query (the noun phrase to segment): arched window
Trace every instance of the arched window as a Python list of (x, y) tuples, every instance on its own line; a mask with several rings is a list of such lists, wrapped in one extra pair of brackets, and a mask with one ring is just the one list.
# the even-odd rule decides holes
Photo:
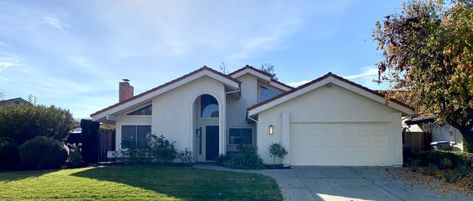
[(217, 101), (213, 96), (209, 95), (202, 95), (201, 98), (201, 117), (206, 118), (215, 117), (219, 117), (219, 112), (218, 103)]

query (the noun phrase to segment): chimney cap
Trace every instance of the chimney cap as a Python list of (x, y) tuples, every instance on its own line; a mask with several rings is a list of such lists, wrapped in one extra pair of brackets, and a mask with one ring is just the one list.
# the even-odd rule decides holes
[(124, 78), (126, 79), (121, 79), (125, 82), (129, 82), (131, 80)]

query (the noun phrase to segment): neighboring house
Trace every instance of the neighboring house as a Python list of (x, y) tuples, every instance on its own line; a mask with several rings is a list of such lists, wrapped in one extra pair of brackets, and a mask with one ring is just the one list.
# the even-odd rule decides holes
[(175, 144), (177, 150), (190, 150), (193, 154), (193, 160), (198, 162), (213, 161), (220, 155), (238, 151), (239, 144), (248, 144), (255, 147), (265, 163), (272, 163), (269, 153), (269, 146), (274, 143), (282, 143), (290, 153), (284, 159), (284, 164), (295, 165), (334, 165), (381, 166), (401, 165), (403, 161), (402, 155), (401, 116), (413, 114), (412, 109), (397, 101), (387, 101), (381, 94), (331, 73), (325, 75), (299, 87), (293, 88), (274, 79), (268, 74), (249, 66), (240, 69), (229, 74), (223, 74), (205, 66), (199, 69), (162, 85), (135, 96), (133, 94), (133, 87), (126, 81), (120, 83), (120, 101), (91, 115), (94, 121), (116, 124), (116, 150), (134, 146), (145, 146), (147, 134), (163, 135)]
[(11, 99), (4, 100), (0, 100), (0, 106), (5, 105), (22, 104), (31, 104), (31, 103), (24, 99), (20, 97)]
[(447, 123), (443, 125), (439, 125), (435, 120), (436, 116), (430, 115), (428, 116), (422, 116), (409, 119), (404, 122), (406, 130), (408, 134), (417, 133), (422, 133), (430, 138), (430, 142), (448, 142), (453, 150), (463, 151), (463, 137), (461, 133), (454, 127)]

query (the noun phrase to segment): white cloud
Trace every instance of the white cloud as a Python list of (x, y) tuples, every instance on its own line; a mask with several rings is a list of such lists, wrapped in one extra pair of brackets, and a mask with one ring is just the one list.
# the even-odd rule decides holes
[(368, 67), (364, 67), (362, 73), (345, 76), (343, 76), (344, 78), (352, 80), (355, 79), (369, 79), (371, 80), (377, 78), (378, 74), (378, 68), (374, 66), (370, 66)]
[(49, 14), (43, 17), (45, 23), (59, 30), (65, 30), (69, 28), (71, 26), (67, 23), (66, 19), (65, 14), (60, 15), (55, 13), (49, 13)]
[[(1, 52), (0, 55), (0, 73), (4, 72), (5, 71), (10, 68), (23, 66), (23, 65), (20, 61), (19, 57), (17, 55), (5, 52)], [(4, 78), (0, 79), (4, 81), (9, 80), (5, 78)]]
[(298, 87), (311, 81), (309, 80), (303, 80), (301, 81), (300, 81), (288, 83), (288, 85), (294, 87)]

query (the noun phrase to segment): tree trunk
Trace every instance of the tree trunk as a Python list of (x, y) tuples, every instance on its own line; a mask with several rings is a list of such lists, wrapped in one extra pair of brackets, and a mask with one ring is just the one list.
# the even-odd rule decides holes
[(468, 126), (463, 126), (456, 123), (450, 123), (453, 127), (457, 128), (464, 138), (464, 142), (465, 140), (467, 144), (467, 146), (463, 146), (467, 148), (467, 150), (463, 150), (467, 152), (473, 153), (473, 130)]

